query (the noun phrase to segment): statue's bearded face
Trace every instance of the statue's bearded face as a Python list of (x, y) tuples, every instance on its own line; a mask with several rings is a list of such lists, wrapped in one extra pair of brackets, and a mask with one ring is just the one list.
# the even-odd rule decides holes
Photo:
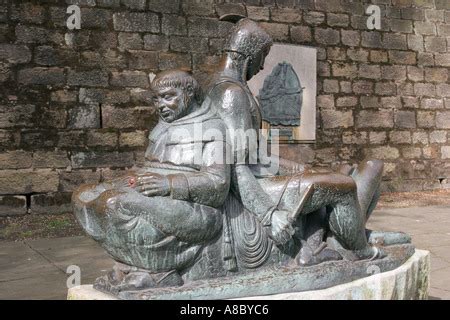
[(157, 90), (154, 99), (154, 103), (157, 108), (159, 112), (160, 118), (166, 122), (172, 122), (186, 115), (188, 108), (189, 101), (188, 96), (181, 88), (167, 87), (169, 88), (161, 88)]
[(266, 49), (264, 49), (253, 56), (252, 60), (251, 60), (247, 69), (247, 80), (249, 80), (260, 71), (264, 69), (265, 59), (269, 52), (270, 48)]

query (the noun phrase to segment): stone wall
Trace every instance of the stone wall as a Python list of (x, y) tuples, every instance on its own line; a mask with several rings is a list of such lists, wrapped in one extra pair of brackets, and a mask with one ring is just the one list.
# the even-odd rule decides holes
[[(178, 0), (50, 0), (30, 1), (0, 0), (0, 214), (55, 213), (70, 210), (70, 192), (82, 182), (95, 183), (119, 175), (142, 161), (148, 131), (156, 124), (157, 116), (149, 101), (149, 74), (172, 68), (190, 69), (203, 84), (219, 61), (224, 39), (232, 25), (218, 20), (219, 15), (231, 12), (246, 14), (264, 27), (277, 42), (310, 45), (318, 48), (318, 66), (317, 143), (313, 145), (292, 145), (281, 148), (286, 157), (326, 166), (358, 161), (369, 155), (386, 161), (384, 190), (419, 190), (449, 187), (450, 167), (450, 85), (449, 78), (450, 56), (450, 0), (384, 0), (362, 1), (336, 0), (253, 0), (246, 1)], [(382, 8), (382, 31), (367, 31), (365, 9), (370, 3), (377, 4)], [(81, 8), (82, 30), (69, 31), (66, 26), (68, 4), (78, 4)]]

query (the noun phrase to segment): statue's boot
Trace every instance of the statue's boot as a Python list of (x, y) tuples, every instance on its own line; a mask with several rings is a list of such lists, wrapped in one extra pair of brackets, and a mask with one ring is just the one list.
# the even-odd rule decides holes
[(401, 232), (376, 231), (366, 229), (366, 234), (368, 239), (368, 243), (372, 245), (381, 245), (385, 246), (403, 244), (411, 243), (411, 238), (408, 234)]
[(338, 252), (342, 256), (344, 260), (352, 261), (365, 260), (370, 260), (381, 259), (387, 256), (386, 252), (382, 248), (375, 246), (368, 245), (364, 249), (354, 250), (349, 250), (343, 247), (339, 241), (333, 236), (327, 237), (327, 244), (329, 248)]

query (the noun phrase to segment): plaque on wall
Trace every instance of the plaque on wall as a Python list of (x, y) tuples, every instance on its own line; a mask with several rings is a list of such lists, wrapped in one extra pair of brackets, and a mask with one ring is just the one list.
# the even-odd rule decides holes
[(283, 44), (274, 44), (265, 61), (264, 68), (247, 84), (260, 105), (264, 129), (268, 129), (269, 136), (271, 140), (275, 137), (269, 133), (277, 128), (280, 142), (290, 143), (301, 142), (306, 143), (315, 142), (316, 116), (316, 68), (317, 50), (311, 47)]

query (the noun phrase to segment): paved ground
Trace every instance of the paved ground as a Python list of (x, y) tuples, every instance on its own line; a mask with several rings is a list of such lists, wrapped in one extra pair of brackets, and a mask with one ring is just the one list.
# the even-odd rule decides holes
[[(85, 237), (68, 237), (64, 238), (32, 240), (20, 242), (0, 242), (0, 299), (65, 299), (67, 290), (66, 284), (68, 276), (66, 272), (68, 265), (78, 265), (81, 270), (81, 284), (92, 283), (94, 279), (112, 266), (112, 260), (91, 240)], [(370, 221), (369, 227), (376, 230), (396, 231), (401, 230), (410, 233), (417, 248), (431, 250), (431, 262), (432, 266), (430, 298), (437, 299), (450, 299), (450, 206), (425, 207), (392, 209), (384, 209), (376, 211)]]

